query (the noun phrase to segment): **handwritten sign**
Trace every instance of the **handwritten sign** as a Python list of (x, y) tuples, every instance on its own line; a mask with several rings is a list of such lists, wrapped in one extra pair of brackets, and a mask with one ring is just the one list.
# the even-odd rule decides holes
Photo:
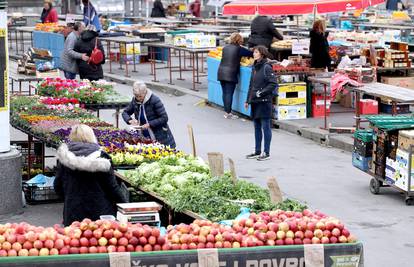
[(306, 55), (309, 54), (309, 50), (310, 40), (308, 39), (304, 39), (302, 40), (293, 40), (292, 45), (292, 54)]
[(75, 16), (76, 18), (75, 14), (66, 14), (66, 22), (67, 24), (71, 23), (75, 23)]

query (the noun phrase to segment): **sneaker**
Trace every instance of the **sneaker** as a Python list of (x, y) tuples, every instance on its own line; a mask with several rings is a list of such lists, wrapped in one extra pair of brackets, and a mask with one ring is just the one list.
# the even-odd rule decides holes
[(231, 119), (232, 118), (232, 114), (230, 113), (226, 113), (223, 115), (225, 119)]
[(266, 153), (264, 153), (258, 157), (257, 158), (258, 161), (263, 161), (270, 160), (270, 155)]
[(236, 119), (240, 118), (238, 116), (234, 114), (230, 114), (230, 118), (235, 120)]
[(246, 159), (256, 159), (260, 157), (260, 153), (253, 153), (248, 155), (247, 154)]

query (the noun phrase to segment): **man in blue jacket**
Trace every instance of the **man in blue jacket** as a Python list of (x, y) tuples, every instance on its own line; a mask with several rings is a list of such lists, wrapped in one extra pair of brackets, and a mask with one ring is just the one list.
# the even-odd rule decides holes
[(90, 0), (82, 0), (82, 2), (84, 6), (84, 11), (83, 13), (84, 17), (83, 21), (87, 27), (90, 24), (94, 25), (98, 33), (101, 31), (102, 27), (99, 20), (98, 14), (96, 10), (92, 4)]
[[(139, 128), (144, 136), (145, 137), (154, 141), (157, 141), (162, 144), (173, 148), (177, 147), (171, 131), (168, 125), (168, 116), (163, 104), (158, 96), (155, 95), (151, 90), (146, 87), (145, 83), (141, 82), (135, 82), (133, 88), (134, 97), (128, 107), (123, 111), (122, 116), (126, 123), (133, 126), (140, 126)], [(130, 117), (133, 113), (135, 118)]]

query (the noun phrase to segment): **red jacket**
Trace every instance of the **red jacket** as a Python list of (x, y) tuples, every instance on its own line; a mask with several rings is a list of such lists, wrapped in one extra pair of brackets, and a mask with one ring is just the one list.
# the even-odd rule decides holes
[(57, 23), (58, 21), (58, 16), (57, 12), (53, 7), (49, 12), (45, 19), (44, 19), (43, 23)]
[(190, 12), (191, 12), (193, 16), (197, 17), (201, 17), (201, 3), (198, 1), (194, 1), (196, 2), (191, 3), (190, 8)]

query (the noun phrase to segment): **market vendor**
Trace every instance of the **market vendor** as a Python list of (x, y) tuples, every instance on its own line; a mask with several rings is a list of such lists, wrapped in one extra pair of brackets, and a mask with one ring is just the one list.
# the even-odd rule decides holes
[(151, 13), (151, 17), (157, 18), (158, 17), (166, 17), (165, 10), (161, 1), (162, 0), (155, 0), (153, 4), (152, 12)]
[(44, 23), (57, 23), (58, 21), (58, 16), (57, 12), (55, 8), (53, 8), (53, 4), (52, 0), (45, 0), (44, 3), (44, 7), (41, 16), (41, 22)]
[[(126, 123), (133, 126), (141, 126), (142, 135), (147, 138), (173, 148), (176, 146), (173, 135), (168, 125), (168, 116), (163, 104), (158, 96), (155, 95), (151, 90), (146, 87), (145, 83), (141, 82), (135, 82), (133, 86), (133, 92), (134, 96), (128, 107), (123, 111), (122, 116)], [(130, 117), (133, 113), (135, 118)]]
[(283, 40), (283, 37), (275, 27), (271, 18), (270, 17), (258, 15), (253, 20), (251, 24), (251, 33), (250, 37), (248, 41), (248, 46), (251, 48), (255, 47), (259, 45), (263, 45), (269, 50), (274, 37), (279, 40)]
[(325, 22), (322, 20), (316, 20), (313, 25), (313, 27), (310, 33), (310, 45), (309, 50), (312, 56), (311, 61), (311, 68), (329, 68), (331, 64), (331, 59), (329, 53), (329, 44), (327, 38), (329, 34), (326, 30)]
[(58, 195), (62, 196), (64, 200), (63, 222), (66, 227), (75, 221), (81, 221), (86, 218), (93, 220), (98, 220), (101, 215), (111, 215), (115, 216), (117, 211), (116, 203), (123, 203), (128, 202), (128, 198), (127, 189), (123, 190), (121, 186), (116, 181), (110, 159), (110, 156), (101, 150), (92, 128), (86, 125), (77, 125), (72, 128), (69, 138), (71, 143), (60, 145), (57, 151), (57, 164), (56, 177), (54, 183), (54, 189)]

